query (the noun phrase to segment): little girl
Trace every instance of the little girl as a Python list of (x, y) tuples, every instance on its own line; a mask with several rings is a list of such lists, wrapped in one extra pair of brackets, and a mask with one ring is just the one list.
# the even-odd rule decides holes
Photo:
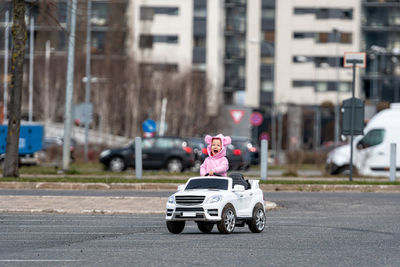
[(212, 137), (208, 135), (205, 136), (205, 141), (207, 145), (207, 149), (209, 157), (206, 158), (203, 163), (200, 167), (200, 176), (211, 175), (216, 175), (227, 176), (227, 172), (229, 168), (229, 164), (228, 159), (224, 156), (226, 156), (226, 151), (227, 145), (231, 144), (231, 138), (228, 136), (223, 136), (221, 133), (216, 136)]

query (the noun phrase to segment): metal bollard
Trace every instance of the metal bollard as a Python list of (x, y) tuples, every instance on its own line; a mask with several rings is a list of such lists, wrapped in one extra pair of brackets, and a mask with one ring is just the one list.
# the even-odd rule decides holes
[(260, 175), (262, 180), (267, 180), (268, 168), (268, 141), (266, 140), (262, 140), (261, 143), (261, 175)]
[(390, 146), (390, 170), (389, 179), (394, 182), (396, 179), (396, 143), (391, 143)]
[(136, 177), (137, 179), (141, 179), (142, 177), (142, 141), (141, 137), (136, 137), (135, 140), (135, 165)]

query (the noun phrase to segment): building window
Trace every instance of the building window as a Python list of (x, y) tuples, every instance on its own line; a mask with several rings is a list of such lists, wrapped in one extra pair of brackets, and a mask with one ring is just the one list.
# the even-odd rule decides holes
[(67, 3), (65, 2), (58, 2), (57, 5), (57, 11), (58, 15), (59, 23), (66, 23), (67, 17)]
[(93, 2), (92, 15), (91, 20), (91, 24), (94, 25), (99, 26), (103, 26), (107, 24), (107, 20), (109, 7), (107, 3), (99, 3)]
[(139, 44), (140, 48), (152, 48), (153, 44), (153, 36), (149, 35), (140, 35), (140, 37)]
[(264, 32), (264, 41), (271, 43), (274, 43), (275, 41), (275, 32), (273, 31), (268, 31)]
[[(293, 34), (293, 38), (296, 39), (315, 38), (317, 43), (328, 43), (337, 42), (337, 38), (333, 32), (294, 32)], [(352, 33), (345, 32), (341, 32), (340, 35), (340, 41), (338, 42), (345, 44), (351, 44), (352, 42)]]
[(309, 8), (295, 8), (294, 10), (294, 14), (297, 15), (311, 14), (315, 14), (315, 9)]
[(193, 39), (193, 46), (196, 47), (206, 47), (206, 37), (204, 36), (194, 36)]
[(312, 38), (316, 37), (314, 32), (294, 32), (293, 34), (293, 38), (296, 39)]
[(154, 43), (158, 42), (159, 43), (166, 43), (173, 44), (178, 43), (178, 36), (174, 35), (142, 35), (144, 34), (140, 35), (139, 44), (140, 48), (152, 48), (153, 44)]
[(161, 63), (160, 64), (154, 63), (141, 63), (140, 66), (141, 72), (142, 70), (142, 75), (147, 77), (151, 77), (154, 72), (177, 72), (178, 70), (178, 66), (177, 64)]
[(265, 92), (272, 92), (274, 89), (274, 82), (271, 80), (262, 80), (261, 83), (261, 90)]
[(168, 43), (173, 44), (178, 43), (178, 36), (174, 35), (154, 35), (153, 38), (153, 42), (166, 43)]
[(339, 85), (339, 91), (342, 92), (350, 92), (351, 90), (351, 83), (349, 82), (340, 82)]
[(314, 86), (314, 85), (313, 81), (300, 81), (294, 80), (296, 81), (292, 81), (292, 87), (297, 87), (295, 88), (304, 87), (310, 87)]
[(351, 9), (347, 9), (327, 8), (295, 8), (294, 10), (294, 14), (297, 15), (304, 15), (311, 14), (316, 16), (316, 19), (342, 19), (351, 20), (353, 17), (353, 10)]
[(324, 32), (320, 32), (322, 33), (318, 33), (316, 36), (316, 42), (319, 43), (328, 43), (329, 41), (329, 34)]
[(142, 6), (140, 9), (140, 19), (143, 20), (153, 20), (154, 16), (155, 15), (159, 14), (160, 15), (166, 15), (175, 16), (179, 15), (179, 9), (175, 7), (150, 7)]
[(92, 32), (92, 36), (91, 47), (92, 53), (102, 53), (104, 52), (104, 48), (105, 32)]
[[(300, 89), (303, 87), (314, 87), (315, 92), (321, 92), (336, 91), (337, 85), (338, 83), (335, 81), (313, 81), (307, 80), (309, 81), (304, 81), (294, 80), (296, 81), (292, 81), (292, 87), (297, 88), (295, 89)], [(339, 91), (342, 92), (350, 92), (351, 86), (351, 82), (339, 82)]]
[(195, 18), (206, 18), (207, 16), (207, 6), (205, 5), (195, 5), (193, 10), (194, 14), (193, 14)]
[(140, 10), (140, 19), (143, 20), (153, 20), (154, 13), (154, 9), (149, 7), (141, 7)]
[(269, 9), (263, 8), (262, 11), (262, 18), (265, 19), (274, 19), (275, 17), (275, 10), (273, 9)]
[(273, 65), (274, 63), (274, 57), (270, 56), (269, 56), (265, 55), (267, 56), (262, 56), (261, 59), (261, 64), (264, 65)]
[(351, 44), (352, 42), (352, 34), (350, 33), (341, 33), (340, 36), (340, 43), (347, 44)]

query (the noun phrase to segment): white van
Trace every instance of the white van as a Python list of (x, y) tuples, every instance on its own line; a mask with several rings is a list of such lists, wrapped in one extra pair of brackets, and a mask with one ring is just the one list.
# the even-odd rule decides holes
[[(356, 136), (353, 141), (353, 164), (361, 175), (374, 176), (389, 176), (390, 158), (390, 143), (396, 143), (396, 165), (397, 175), (400, 174), (400, 103), (392, 103), (389, 109), (385, 109), (373, 116), (364, 129), (364, 135)], [(328, 171), (332, 174), (337, 174), (349, 169), (350, 158), (350, 144), (346, 144), (331, 151), (328, 155), (326, 163)]]

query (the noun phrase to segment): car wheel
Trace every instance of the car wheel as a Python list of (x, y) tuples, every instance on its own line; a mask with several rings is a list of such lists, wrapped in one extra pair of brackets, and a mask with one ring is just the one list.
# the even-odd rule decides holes
[(169, 231), (170, 232), (174, 234), (178, 234), (182, 232), (184, 228), (185, 224), (185, 221), (167, 221), (166, 224)]
[(210, 233), (212, 231), (214, 224), (209, 222), (198, 222), (197, 225), (199, 230), (204, 233)]
[(234, 208), (230, 204), (226, 205), (222, 211), (221, 220), (217, 224), (218, 229), (220, 233), (224, 234), (228, 234), (233, 232), (235, 228), (236, 220), (236, 214), (235, 216)]
[(182, 172), (183, 170), (183, 165), (181, 161), (181, 160), (174, 158), (176, 159), (170, 159), (167, 164), (167, 168), (169, 172), (173, 173), (178, 172)]
[(260, 204), (258, 204), (254, 207), (251, 221), (249, 225), (249, 229), (254, 233), (259, 233), (263, 231), (265, 227), (266, 222), (266, 218), (264, 209), (262, 205)]
[(114, 172), (120, 172), (125, 169), (125, 165), (124, 160), (120, 157), (113, 157), (109, 162), (109, 169)]

